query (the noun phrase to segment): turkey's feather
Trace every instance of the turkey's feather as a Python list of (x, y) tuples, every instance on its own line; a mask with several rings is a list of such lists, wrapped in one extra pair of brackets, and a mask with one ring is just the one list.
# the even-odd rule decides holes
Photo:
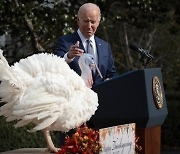
[(83, 79), (76, 73), (70, 68), (63, 58), (60, 58), (52, 54), (43, 53), (39, 54), (36, 54), (21, 60), (17, 63), (10, 67), (2, 54), (2, 50), (0, 50), (0, 72), (4, 72), (0, 74), (0, 80), (2, 81), (0, 85), (0, 96), (4, 102), (8, 103), (0, 108), (0, 115), (3, 115), (7, 117), (7, 121), (18, 120), (18, 122), (14, 127), (21, 127), (30, 123), (35, 123), (36, 127), (32, 130), (35, 131), (40, 130), (47, 127), (49, 130), (68, 131), (71, 129), (79, 126), (90, 119), (97, 109), (98, 105), (98, 98), (96, 93), (87, 87)]
[[(58, 113), (53, 113), (53, 114), (44, 120), (43, 121), (43, 122), (38, 124), (37, 126), (33, 128), (34, 131), (41, 130), (45, 128), (52, 126), (50, 125), (52, 124), (58, 119), (59, 115)], [(49, 128), (52, 130), (53, 130), (53, 128)]]

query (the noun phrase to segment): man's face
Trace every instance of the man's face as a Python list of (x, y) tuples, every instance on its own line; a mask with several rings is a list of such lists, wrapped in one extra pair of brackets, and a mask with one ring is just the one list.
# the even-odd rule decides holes
[(98, 26), (99, 26), (100, 18), (99, 12), (96, 10), (84, 10), (79, 16), (77, 20), (78, 25), (81, 32), (86, 38), (90, 38), (96, 31)]

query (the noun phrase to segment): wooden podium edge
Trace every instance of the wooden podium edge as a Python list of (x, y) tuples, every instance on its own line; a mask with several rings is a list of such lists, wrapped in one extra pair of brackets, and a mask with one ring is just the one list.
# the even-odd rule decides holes
[(140, 138), (139, 139), (137, 143), (140, 146), (142, 146), (142, 150), (137, 154), (160, 154), (161, 148), (161, 126), (153, 126), (155, 127), (145, 128), (137, 128), (136, 126), (136, 136)]

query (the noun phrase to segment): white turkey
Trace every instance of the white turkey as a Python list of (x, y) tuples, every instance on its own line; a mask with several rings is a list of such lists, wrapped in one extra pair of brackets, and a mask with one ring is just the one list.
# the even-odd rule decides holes
[(81, 125), (90, 119), (97, 109), (98, 105), (98, 98), (96, 93), (90, 89), (93, 82), (92, 81), (91, 69), (95, 68), (94, 58), (88, 54), (83, 54), (79, 59), (79, 64), (82, 71), (81, 77), (68, 66), (64, 59), (52, 54), (45, 53), (35, 54), (19, 61), (10, 67), (7, 61), (3, 55), (3, 52), (0, 48), (0, 81), (2, 81), (0, 85), (0, 97), (2, 102), (8, 102), (0, 108), (0, 115), (5, 115), (7, 122), (15, 120), (19, 120), (14, 127), (21, 127), (30, 123), (33, 123), (37, 125), (30, 131), (35, 131), (42, 130), (47, 144), (48, 150), (51, 152), (57, 152), (57, 148), (53, 145), (49, 131), (59, 131), (66, 132)]

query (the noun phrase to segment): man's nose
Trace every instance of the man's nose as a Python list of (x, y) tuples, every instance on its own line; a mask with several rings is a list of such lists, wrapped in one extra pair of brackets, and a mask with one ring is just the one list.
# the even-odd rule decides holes
[(89, 29), (92, 25), (92, 24), (89, 20), (88, 25)]

